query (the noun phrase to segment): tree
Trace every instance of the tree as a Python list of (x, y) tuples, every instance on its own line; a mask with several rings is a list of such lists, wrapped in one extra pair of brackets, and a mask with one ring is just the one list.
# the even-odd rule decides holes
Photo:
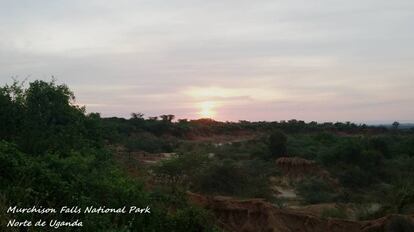
[(372, 149), (379, 151), (385, 156), (383, 157), (389, 158), (390, 151), (388, 143), (385, 137), (374, 137), (369, 140), (369, 144)]
[(396, 121), (392, 123), (393, 130), (394, 129), (398, 129), (398, 128), (400, 124), (400, 123)]
[(99, 138), (97, 131), (98, 121), (95, 116), (85, 116), (85, 108), (77, 106), (74, 102), (75, 98), (74, 95), (66, 85), (59, 85), (54, 82), (35, 81), (30, 83), (28, 88), (24, 88), (23, 84), (16, 82), (9, 86), (0, 87), (0, 128), (1, 126), (0, 138), (17, 144), (25, 152), (33, 154), (43, 154), (48, 151), (67, 151), (77, 147), (84, 147), (92, 144), (96, 145)]
[[(216, 231), (212, 220), (206, 211), (190, 206), (182, 200), (186, 196), (180, 193), (172, 196), (162, 192), (158, 194), (144, 190), (142, 183), (145, 179), (130, 178), (114, 161), (111, 153), (98, 138), (102, 137), (101, 124), (103, 120), (98, 113), (85, 114), (85, 109), (74, 104), (74, 96), (65, 85), (59, 85), (54, 82), (34, 81), (26, 88), (17, 84), (10, 86), (0, 86), (0, 225), (14, 218), (19, 221), (30, 220), (38, 220), (37, 215), (17, 214), (12, 216), (5, 213), (8, 205), (29, 205), (34, 203), (52, 208), (56, 208), (63, 204), (76, 205), (82, 208), (91, 205), (101, 205), (111, 208), (117, 208), (126, 204), (140, 206), (151, 205), (151, 215), (139, 217), (132, 215), (103, 215), (98, 218), (81, 214), (78, 219), (84, 222), (84, 231), (101, 231), (103, 227), (107, 231), (132, 231), (138, 229), (144, 231)], [(74, 218), (67, 213), (57, 215), (42, 215), (44, 220), (70, 221)], [(123, 125), (119, 122), (130, 122), (125, 119), (108, 119), (115, 125)], [(159, 147), (162, 143), (155, 139), (154, 144)], [(186, 165), (194, 165), (195, 161), (191, 160)], [(171, 124), (157, 121), (153, 124)], [(128, 127), (119, 129), (129, 131)], [(169, 213), (173, 207), (174, 213)]]
[(278, 131), (271, 132), (273, 133), (269, 136), (268, 143), (269, 149), (271, 154), (273, 158), (277, 158), (279, 157), (286, 156), (287, 152), (287, 137), (283, 132), (276, 130)]
[(317, 178), (307, 178), (302, 181), (296, 186), (296, 189), (298, 193), (303, 199), (304, 202), (310, 204), (315, 204), (320, 203), (329, 202), (333, 200), (335, 196), (335, 193), (331, 186), (324, 181), (324, 180)]
[(131, 119), (135, 119), (135, 120), (139, 119), (140, 120), (144, 119), (143, 116), (144, 118), (144, 114), (142, 113), (137, 113), (133, 112), (135, 113), (131, 113)]
[(41, 81), (35, 81), (29, 84), (29, 88), (25, 90), (25, 112), (24, 127), (31, 129), (22, 131), (23, 140), (21, 141), (25, 150), (30, 152), (39, 154), (49, 150), (55, 151), (60, 150), (69, 150), (77, 146), (85, 145), (87, 132), (86, 123), (85, 109), (74, 104), (75, 97), (72, 91), (65, 85), (58, 85), (53, 81), (49, 82)]
[(162, 120), (163, 121), (168, 122), (172, 122), (172, 121), (175, 117), (175, 115), (168, 114), (170, 115), (160, 115), (160, 117)]
[(23, 113), (24, 105), (24, 91), (22, 85), (24, 84), (14, 81), (12, 85), (5, 85), (4, 87), (0, 87), (0, 139), (13, 139), (19, 135), (19, 131), (22, 126)]

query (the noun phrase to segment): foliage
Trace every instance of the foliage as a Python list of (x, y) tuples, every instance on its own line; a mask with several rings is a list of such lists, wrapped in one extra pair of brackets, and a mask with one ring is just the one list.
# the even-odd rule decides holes
[[(358, 125), (349, 122), (321, 123), (296, 120), (273, 122), (219, 122), (209, 119), (192, 120), (182, 119), (175, 120), (175, 116), (170, 114), (145, 118), (142, 113), (133, 113), (129, 119), (119, 118), (103, 118), (97, 113), (85, 114), (85, 108), (76, 105), (75, 96), (66, 85), (42, 81), (35, 81), (27, 84), (15, 82), (0, 88), (0, 208), (13, 204), (24, 206), (36, 204), (45, 206), (56, 207), (63, 204), (84, 206), (95, 205), (117, 206), (134, 204), (139, 205), (149, 204), (154, 207), (150, 216), (105, 216), (83, 215), (87, 231), (210, 231), (216, 228), (211, 224), (214, 220), (208, 212), (190, 205), (186, 202), (185, 191), (189, 190), (209, 194), (231, 195), (238, 197), (263, 197), (283, 207), (284, 202), (274, 198), (270, 187), (269, 178), (278, 174), (272, 160), (282, 156), (296, 156), (316, 161), (335, 178), (343, 189), (340, 197), (323, 179), (309, 178), (298, 184), (297, 191), (306, 203), (332, 202), (338, 200), (372, 203), (378, 202), (382, 203), (381, 211), (369, 212), (364, 217), (379, 217), (389, 213), (414, 213), (414, 176), (412, 170), (414, 166), (414, 132), (396, 124), (391, 129), (379, 126)], [(146, 190), (140, 177), (132, 179), (117, 165), (111, 153), (106, 149), (106, 145), (125, 148), (129, 152), (145, 152), (149, 153), (176, 152), (178, 156), (161, 162), (150, 169), (152, 174), (162, 183)], [(327, 217), (343, 217), (342, 211), (328, 210), (322, 214)], [(235, 141), (199, 140), (216, 136), (221, 138), (236, 137)], [(406, 228), (401, 224), (398, 220), (392, 228)], [(0, 220), (7, 220), (7, 215), (1, 214)], [(138, 170), (143, 173), (149, 170)]]
[(284, 156), (286, 156), (287, 150), (287, 138), (285, 134), (280, 131), (275, 131), (270, 134), (268, 142), (269, 146), (269, 149), (272, 156), (272, 158), (276, 158)]
[(139, 133), (141, 134), (134, 135), (127, 138), (125, 140), (124, 144), (126, 148), (129, 152), (140, 151), (142, 151), (152, 153), (168, 152), (172, 152), (172, 147), (174, 146), (174, 142), (170, 139), (168, 139), (160, 138), (150, 133)]
[(32, 154), (39, 155), (49, 152), (66, 152), (72, 149), (79, 149), (91, 146), (95, 146), (100, 142), (100, 138), (96, 121), (96, 114), (90, 117), (85, 115), (85, 109), (79, 107), (74, 104), (75, 97), (66, 85), (58, 85), (54, 82), (35, 81), (30, 83), (28, 88), (24, 89), (22, 85), (15, 83), (11, 86), (7, 86), (0, 88), (0, 105), (2, 122), (5, 129), (0, 135), (0, 139), (5, 139), (13, 141), (24, 151)]
[(271, 174), (271, 170), (265, 162), (258, 160), (239, 162), (230, 159), (220, 160), (209, 159), (208, 156), (204, 156), (189, 154), (185, 154), (172, 159), (163, 161), (158, 165), (153, 168), (155, 175), (163, 179), (163, 183), (167, 183), (174, 188), (180, 188), (189, 189), (193, 191), (210, 194), (227, 195), (245, 197), (259, 197), (270, 198), (271, 196), (268, 179)]
[(343, 219), (347, 219), (348, 217), (346, 210), (342, 207), (338, 206), (337, 207), (324, 209), (321, 213), (320, 217), (321, 216), (323, 218), (330, 218)]
[(315, 204), (320, 203), (331, 202), (335, 199), (336, 195), (329, 184), (322, 180), (317, 178), (307, 178), (297, 184), (296, 189), (298, 193), (303, 199), (304, 202), (308, 204)]
[(153, 167), (153, 172), (163, 183), (168, 184), (175, 189), (181, 187), (185, 188), (189, 186), (194, 182), (193, 178), (198, 175), (203, 169), (210, 161), (207, 156), (188, 154), (182, 154), (177, 157), (169, 159), (162, 161), (158, 164)]
[[(102, 120), (98, 114), (85, 115), (85, 110), (75, 105), (73, 93), (64, 85), (58, 85), (54, 82), (35, 81), (29, 84), (27, 89), (17, 83), (0, 88), (0, 116), (1, 120), (0, 147), (0, 207), (15, 205), (21, 207), (41, 206), (46, 207), (58, 208), (64, 205), (74, 205), (84, 208), (92, 205), (118, 208), (118, 207), (135, 205), (140, 207), (151, 206), (151, 214), (135, 216), (131, 214), (80, 214), (79, 219), (84, 220), (84, 231), (183, 231), (209, 231), (216, 228), (211, 224), (213, 221), (206, 211), (184, 204), (177, 205), (175, 214), (169, 214), (168, 205), (171, 200), (163, 202), (153, 198), (151, 192), (144, 189), (141, 181), (128, 177), (115, 163), (111, 154), (105, 149), (102, 138), (104, 129), (101, 124)], [(34, 220), (38, 219), (39, 215), (19, 214), (15, 219), (22, 220), (29, 219)], [(72, 216), (68, 214), (53, 215), (53, 219), (65, 220), (70, 221)], [(8, 217), (2, 209), (0, 217), (2, 224)], [(42, 220), (51, 220), (52, 215), (42, 215)], [(183, 199), (181, 195), (177, 194), (176, 198)]]
[(406, 218), (406, 217), (395, 215), (396, 216), (392, 216), (390, 221), (386, 226), (385, 231), (390, 232), (407, 232), (414, 231), (414, 224), (412, 220)]

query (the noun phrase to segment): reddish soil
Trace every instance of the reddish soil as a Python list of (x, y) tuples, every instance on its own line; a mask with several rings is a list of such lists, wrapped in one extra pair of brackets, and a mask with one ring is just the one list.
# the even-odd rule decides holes
[[(193, 193), (188, 193), (190, 202), (210, 210), (214, 213), (219, 226), (226, 231), (235, 232), (329, 232), (395, 232), (390, 228), (403, 221), (408, 224), (414, 225), (414, 216), (392, 215), (374, 220), (370, 221), (356, 221), (333, 219), (325, 219), (291, 210), (287, 209), (279, 209), (261, 199), (237, 200), (227, 197), (208, 197)], [(404, 232), (410, 232), (410, 226), (403, 230), (397, 230)]]

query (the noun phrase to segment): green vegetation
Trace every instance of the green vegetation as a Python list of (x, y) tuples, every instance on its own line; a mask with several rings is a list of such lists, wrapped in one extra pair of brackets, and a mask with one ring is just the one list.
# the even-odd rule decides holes
[[(34, 81), (26, 89), (17, 83), (0, 88), (0, 115), (1, 119), (0, 150), (0, 186), (1, 224), (6, 225), (10, 215), (4, 213), (9, 206), (30, 207), (35, 206), (58, 208), (65, 205), (70, 205), (82, 207), (91, 206), (121, 207), (126, 206), (151, 207), (151, 214), (142, 215), (126, 214), (80, 214), (78, 219), (84, 220), (83, 230), (88, 231), (203, 231), (214, 230), (213, 221), (209, 213), (189, 205), (182, 200), (171, 199), (144, 189), (142, 180), (129, 178), (115, 163), (110, 152), (104, 146), (104, 129), (98, 114), (85, 115), (85, 110), (73, 104), (74, 96), (70, 90), (64, 85), (58, 85), (53, 82)], [(36, 220), (39, 215), (19, 214), (13, 215), (13, 219), (24, 220)], [(53, 219), (72, 221), (72, 214), (53, 215)], [(45, 220), (52, 219), (52, 215), (41, 216)], [(175, 213), (171, 214), (169, 207), (175, 207)], [(153, 148), (149, 145), (143, 145), (144, 148)]]
[(302, 196), (304, 203), (308, 204), (312, 204), (332, 202), (334, 201), (336, 196), (335, 192), (329, 184), (322, 180), (317, 178), (308, 178), (298, 183), (296, 189), (299, 195)]
[[(9, 205), (55, 207), (64, 205), (120, 207), (124, 205), (151, 206), (151, 215), (80, 215), (87, 231), (215, 231), (214, 220), (211, 213), (190, 204), (186, 199), (186, 190), (208, 195), (225, 195), (240, 198), (263, 198), (282, 208), (289, 205), (289, 201), (275, 196), (272, 178), (282, 179), (283, 172), (276, 167), (275, 159), (292, 155), (312, 161), (338, 183), (337, 190), (321, 176), (305, 176), (293, 186), (304, 204), (331, 203), (349, 203), (359, 205), (381, 204), (378, 210), (361, 209), (358, 215), (359, 219), (371, 219), (390, 214), (414, 214), (414, 129), (401, 128), (396, 122), (391, 128), (343, 123), (321, 123), (293, 120), (277, 122), (219, 122), (209, 119), (190, 120), (184, 119), (174, 120), (174, 115), (164, 115), (146, 118), (140, 113), (133, 113), (129, 119), (119, 118), (101, 118), (98, 113), (86, 114), (85, 108), (74, 105), (75, 97), (68, 87), (51, 82), (35, 81), (26, 86), (18, 83), (0, 87), (0, 221), (3, 225), (11, 216), (3, 213)], [(348, 218), (343, 209), (324, 210), (322, 217)], [(129, 163), (140, 162), (133, 171), (121, 161), (125, 155)], [(153, 165), (143, 165), (142, 157), (152, 159)], [(70, 215), (60, 215), (61, 219), (71, 220)], [(395, 227), (406, 225), (396, 219)], [(159, 153), (170, 153), (171, 157), (162, 157)], [(17, 219), (26, 219), (23, 214)]]
[(238, 161), (228, 159), (220, 160), (201, 155), (187, 154), (183, 154), (175, 158), (163, 161), (153, 168), (157, 177), (161, 179), (162, 183), (167, 184), (172, 187), (175, 192), (178, 188), (182, 191), (187, 190), (213, 195), (226, 195), (244, 197), (261, 197), (271, 199), (269, 178), (271, 175), (271, 169), (266, 162), (260, 160)]
[(331, 208), (323, 210), (321, 214), (321, 217), (324, 218), (329, 218), (344, 219), (348, 219), (348, 216), (344, 208), (342, 207), (334, 207), (336, 208)]
[(283, 157), (287, 155), (287, 138), (285, 134), (284, 134), (280, 131), (273, 131), (269, 137), (269, 144), (270, 154), (272, 155), (272, 159), (273, 158)]

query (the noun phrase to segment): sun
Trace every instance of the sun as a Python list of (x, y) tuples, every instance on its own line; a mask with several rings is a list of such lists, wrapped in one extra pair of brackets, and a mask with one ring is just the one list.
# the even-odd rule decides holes
[(216, 106), (215, 102), (209, 101), (204, 101), (206, 102), (202, 102), (198, 105), (200, 105), (200, 110), (198, 114), (203, 118), (212, 118), (216, 115), (216, 111), (215, 113), (214, 109)]

